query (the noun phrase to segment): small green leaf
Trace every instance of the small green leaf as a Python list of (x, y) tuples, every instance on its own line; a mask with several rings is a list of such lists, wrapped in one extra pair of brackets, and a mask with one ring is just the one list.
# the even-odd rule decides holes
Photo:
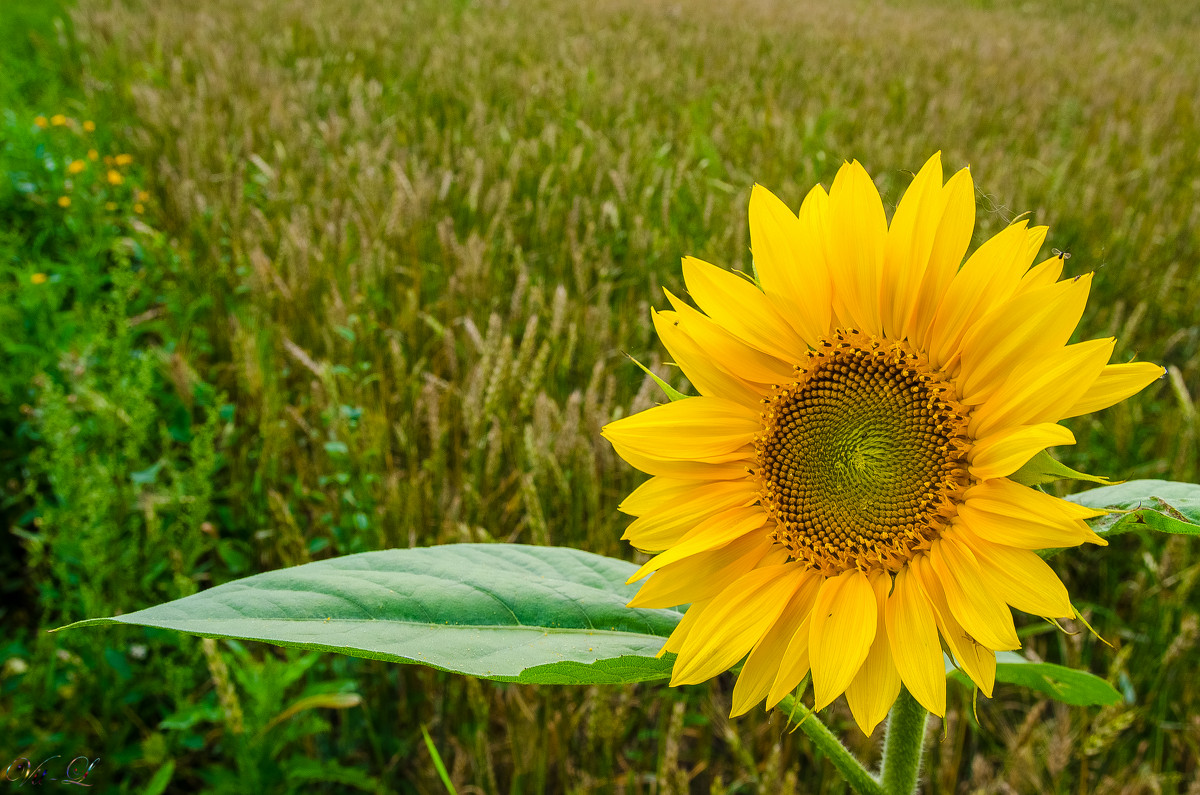
[(1072, 479), (1088, 481), (1108, 485), (1112, 483), (1110, 479), (1077, 471), (1066, 466), (1049, 455), (1048, 451), (1042, 450), (1016, 472), (1008, 476), (1012, 480), (1027, 486), (1041, 485), (1063, 479)]
[[(997, 653), (996, 681), (1018, 685), (1035, 691), (1060, 702), (1077, 706), (1110, 705), (1118, 703), (1121, 699), (1120, 694), (1105, 680), (1090, 673), (1050, 663), (1031, 662), (1015, 652), (1001, 651)], [(955, 667), (949, 659), (944, 659), (948, 677), (967, 687), (974, 686), (967, 675)]]
[(166, 462), (161, 459), (146, 469), (130, 473), (130, 478), (133, 483), (139, 485), (147, 485), (154, 484), (160, 471)]
[[(167, 788), (171, 782), (176, 766), (174, 760), (168, 759), (164, 764), (160, 766), (143, 790), (144, 795), (161, 795)], [(81, 786), (93, 786), (85, 784)]]
[(1200, 485), (1188, 483), (1159, 480), (1138, 480), (1070, 495), (1067, 499), (1087, 507), (1108, 510), (1108, 514), (1087, 521), (1094, 531), (1106, 537), (1140, 529), (1148, 529), (1179, 535), (1200, 535)]
[(634, 564), (573, 549), (506, 544), (459, 544), (435, 547), (363, 553), (260, 574), (222, 585), (182, 599), (126, 615), (80, 621), (70, 627), (128, 624), (166, 628), (208, 637), (254, 640), (396, 662), (415, 663), (492, 680), (549, 684), (604, 684), (668, 678), (672, 660), (656, 656), (682, 616), (680, 611), (627, 608), (638, 587), (624, 584), (637, 569)]
[(675, 401), (689, 397), (675, 389), (655, 374), (647, 367), (633, 357), (626, 354), (633, 362), (655, 381), (671, 401)]
[(435, 768), (447, 792), (451, 795), (457, 795), (455, 787), (454, 787), (444, 763), (436, 747), (425, 726), (422, 724), (421, 729), (425, 744), (433, 762)]
[(301, 698), (275, 716), (256, 735), (260, 737), (268, 733), (276, 726), (290, 719), (300, 712), (309, 709), (319, 708), (334, 709), (347, 709), (359, 706), (362, 702), (361, 696), (356, 693), (323, 693)]

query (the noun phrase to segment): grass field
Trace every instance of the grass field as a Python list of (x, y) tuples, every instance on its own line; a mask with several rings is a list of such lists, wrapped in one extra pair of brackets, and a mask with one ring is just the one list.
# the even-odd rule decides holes
[[(660, 399), (626, 353), (686, 389), (654, 337), (648, 310), (683, 289), (678, 258), (687, 254), (748, 271), (747, 197), (758, 181), (795, 206), (815, 181), (827, 185), (843, 160), (858, 158), (876, 178), (889, 213), (918, 166), (939, 149), (949, 169), (971, 165), (978, 193), (977, 244), (1023, 213), (1051, 228), (1044, 253), (1068, 251), (1067, 273), (1097, 272), (1080, 336), (1118, 336), (1115, 359), (1163, 362), (1170, 376), (1117, 408), (1068, 422), (1080, 444), (1057, 452), (1073, 467), (1122, 479), (1200, 480), (1200, 51), (1200, 10), (1186, 4), (996, 2), (790, 3), (365, 0), (353, 8), (326, 0), (215, 0), (201, 4), (81, 0), (65, 10), (33, 0), (9, 0), (17, 10), (0, 28), (18, 47), (0, 57), (0, 293), (0, 464), (5, 639), (0, 640), (0, 750), (12, 757), (101, 756), (93, 778), (116, 791), (443, 791), (420, 731), (427, 727), (459, 792), (845, 792), (834, 771), (778, 714), (727, 720), (732, 678), (688, 688), (539, 688), (491, 684), (421, 669), (226, 644), (138, 629), (39, 632), (81, 618), (134, 609), (259, 571), (383, 547), (489, 540), (564, 545), (630, 558), (616, 504), (640, 479), (598, 436), (601, 425)], [(1128, 536), (1054, 559), (1081, 611), (1114, 647), (1019, 616), (1030, 653), (1105, 676), (1127, 699), (1103, 710), (1060, 706), (1003, 685), (973, 713), (970, 692), (955, 688), (946, 720), (930, 732), (928, 792), (1200, 793), (1200, 555), (1194, 543)], [(856, 750), (876, 754), (838, 701), (828, 719)]]

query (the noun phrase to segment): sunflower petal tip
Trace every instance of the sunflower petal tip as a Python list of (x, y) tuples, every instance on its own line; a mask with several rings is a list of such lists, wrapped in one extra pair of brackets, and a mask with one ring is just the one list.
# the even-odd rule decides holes
[(880, 720), (870, 721), (858, 721), (856, 718), (856, 723), (865, 736), (870, 737), (873, 733), (875, 729), (879, 724)]

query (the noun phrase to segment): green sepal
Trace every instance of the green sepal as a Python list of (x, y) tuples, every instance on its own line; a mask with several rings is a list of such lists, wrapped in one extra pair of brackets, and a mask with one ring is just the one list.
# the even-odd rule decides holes
[(675, 389), (654, 373), (647, 367), (630, 355), (626, 354), (631, 361), (632, 361), (648, 375), (653, 379), (671, 401), (675, 401), (689, 397)]
[(1014, 473), (1008, 476), (1009, 479), (1026, 486), (1032, 486), (1041, 485), (1064, 479), (1071, 479), (1088, 481), (1106, 485), (1115, 485), (1114, 481), (1104, 477), (1083, 473), (1066, 466), (1049, 455), (1049, 453), (1043, 450), (1031, 459), (1027, 463)]

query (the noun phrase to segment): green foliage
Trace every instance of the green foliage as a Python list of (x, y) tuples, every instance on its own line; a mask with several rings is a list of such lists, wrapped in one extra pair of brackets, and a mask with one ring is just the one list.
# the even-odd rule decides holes
[[(995, 678), (997, 682), (1015, 684), (1041, 694), (1056, 701), (1078, 706), (1113, 705), (1121, 701), (1121, 694), (1105, 680), (1090, 673), (1055, 664), (1029, 661), (1017, 653), (1000, 651), (996, 655), (997, 661)], [(964, 672), (956, 668), (947, 657), (945, 663), (948, 677), (967, 688), (972, 690), (975, 686)]]
[[(155, 332), (152, 325), (128, 332), (126, 316), (153, 316), (169, 260), (162, 238), (138, 218), (144, 210), (142, 184), (128, 154), (109, 155), (108, 130), (63, 114), (34, 115), (34, 111), (7, 109), (0, 112), (0, 479), (8, 492), (0, 503), (0, 519), (26, 528), (38, 513), (31, 452), (45, 439), (44, 411), (54, 412), (55, 397), (65, 399), (72, 383), (87, 380), (69, 400), (105, 398), (109, 385), (105, 379), (82, 379), (99, 356), (112, 376), (117, 370), (110, 356), (140, 357), (143, 338)], [(22, 577), (15, 576), (18, 565), (2, 579), (7, 597), (0, 612), (25, 610), (31, 595), (21, 592)], [(138, 401), (124, 407), (141, 407), (150, 387), (120, 393), (118, 398)], [(70, 427), (73, 405), (57, 415), (63, 430)], [(71, 431), (79, 442), (99, 442), (92, 433)], [(24, 557), (14, 549), (3, 557), (4, 567)], [(9, 546), (16, 538), (6, 533), (0, 545)]]
[[(79, 100), (69, 21), (54, 3), (17, 3), (0, 17), (5, 46), (0, 58), (0, 195), (0, 480), (5, 490), (0, 509), (6, 532), (0, 535), (0, 609), (8, 632), (0, 675), (0, 732), (13, 755), (101, 759), (88, 780), (108, 791), (165, 791), (172, 782), (193, 790), (200, 784), (191, 758), (208, 744), (198, 721), (172, 722), (169, 714), (201, 712), (221, 724), (212, 693), (201, 697), (208, 672), (195, 665), (195, 641), (139, 630), (113, 633), (103, 644), (53, 638), (33, 630), (65, 619), (129, 609), (194, 592), (200, 582), (230, 578), (212, 519), (220, 462), (216, 394), (180, 357), (180, 335), (164, 315), (188, 307), (189, 299), (170, 294), (178, 259), (146, 218), (155, 207), (144, 187), (145, 172), (113, 143), (116, 137), (103, 105), (91, 107)], [(342, 707), (317, 692), (304, 715), (249, 741), (232, 744), (228, 754), (240, 773), (288, 791), (310, 788), (313, 779), (380, 789), (367, 773), (307, 757), (301, 746), (329, 726), (313, 717), (312, 707)], [(273, 662), (269, 682), (236, 681), (251, 704), (269, 704), (313, 663), (310, 659), (288, 676), (288, 661)], [(254, 660), (242, 660), (238, 671), (254, 672)], [(327, 686), (347, 689), (346, 679)]]
[[(728, 680), (697, 688), (526, 688), (364, 660), (323, 657), (275, 698), (276, 715), (319, 681), (353, 682), (365, 706), (337, 711), (325, 732), (282, 740), (269, 754), (238, 741), (217, 693), (220, 667), (190, 638), (141, 627), (49, 635), (36, 631), (82, 615), (111, 615), (256, 572), (385, 547), (506, 540), (626, 555), (615, 505), (638, 481), (598, 438), (600, 425), (658, 401), (658, 388), (621, 355), (633, 355), (677, 391), (689, 390), (654, 338), (647, 314), (667, 286), (681, 296), (678, 257), (687, 253), (747, 271), (746, 198), (757, 180), (794, 205), (850, 156), (867, 162), (889, 205), (932, 150), (974, 170), (980, 207), (977, 243), (1026, 209), (1052, 228), (1047, 246), (1072, 252), (1068, 272), (1097, 271), (1081, 337), (1117, 336), (1117, 358), (1163, 362), (1170, 376), (1123, 405), (1069, 422), (1080, 445), (1058, 451), (1067, 466), (1119, 478), (1200, 479), (1197, 178), (1199, 70), (1193, 13), (1180, 4), (963, 4), (915, 0), (863, 9), (829, 4), (643, 4), (367, 2), (349, 16), (339, 4), (221, 0), (201, 6), (84, 0), (70, 14), (43, 0), (8, 0), (0, 17), (1, 122), (0, 319), (0, 369), (1, 605), (10, 634), (0, 652), (0, 731), (19, 748), (67, 754), (102, 743), (114, 789), (178, 791), (236, 785), (230, 770), (298, 789), (299, 749), (309, 761), (308, 789), (345, 789), (330, 760), (409, 792), (442, 788), (418, 727), (427, 724), (455, 785), (488, 791), (844, 791), (808, 743), (759, 713), (728, 723)], [(1029, 621), (1022, 637), (1042, 660), (1099, 673), (1126, 697), (1103, 710), (1065, 707), (1018, 693), (978, 705), (979, 730), (970, 730), (970, 695), (957, 691), (928, 765), (933, 791), (1175, 791), (1198, 765), (1186, 730), (1200, 706), (1192, 661), (1199, 640), (1194, 542), (1124, 534), (1105, 549), (1074, 550), (1053, 560), (1086, 617), (1118, 650)], [(62, 209), (63, 164), (87, 154), (82, 128), (48, 124), (54, 114), (96, 122), (97, 152)], [(122, 186), (111, 186), (101, 156), (132, 154)], [(267, 648), (251, 647), (246, 666), (282, 660)], [(160, 560), (159, 580), (120, 567)], [(106, 339), (123, 318), (130, 335), (118, 345)], [(110, 216), (101, 198), (111, 188), (121, 207)], [(134, 189), (153, 194), (139, 216)], [(22, 194), (10, 174), (40, 186)], [(86, 392), (72, 381), (81, 361)]]
[(232, 659), (227, 659), (210, 640), (204, 651), (215, 680), (218, 709), (212, 703), (200, 717), (192, 711), (163, 722), (168, 726), (181, 721), (195, 727), (206, 722), (221, 725), (226, 730), (217, 752), (226, 755), (236, 763), (233, 767), (214, 766), (200, 773), (206, 787), (212, 792), (306, 792), (316, 783), (335, 784), (346, 791), (384, 792), (380, 780), (361, 770), (328, 758), (312, 758), (304, 748), (330, 730), (330, 724), (316, 709), (352, 709), (361, 706), (361, 698), (355, 691), (352, 680), (328, 680), (294, 691), (321, 656), (315, 653), (279, 659), (269, 657), (259, 658), (237, 643), (229, 642)]
[(421, 727), (423, 737), (435, 768), (447, 792), (452, 795), (456, 795), (456, 788), (454, 787), (444, 763), (425, 727)]
[(1106, 515), (1089, 521), (1095, 531), (1107, 537), (1138, 529), (1147, 529), (1165, 533), (1196, 536), (1200, 535), (1200, 484), (1150, 480), (1130, 482), (1071, 495), (1071, 500), (1087, 507), (1108, 510)]
[(11, 2), (5, 4), (5, 13), (0, 16), (0, 39), (5, 45), (0, 51), (0, 107), (21, 107), (43, 103), (52, 103), (78, 92), (79, 65), (72, 46), (71, 19), (64, 12), (63, 5), (57, 2)]
[(1075, 480), (1106, 484), (1111, 482), (1106, 477), (1087, 474), (1070, 468), (1053, 458), (1047, 451), (1043, 450), (1035, 455), (1018, 470), (1008, 477), (1013, 481), (1029, 486), (1043, 485), (1061, 480)]
[(672, 662), (654, 657), (681, 617), (679, 611), (626, 608), (638, 588), (625, 582), (638, 568), (633, 564), (569, 548), (497, 544), (458, 544), (437, 547), (364, 553), (256, 575), (170, 603), (107, 619), (96, 618), (78, 622), (72, 627), (127, 624), (173, 629), (211, 637), (248, 639), (396, 662), (416, 663), (497, 681), (546, 684), (614, 684), (668, 678)]

